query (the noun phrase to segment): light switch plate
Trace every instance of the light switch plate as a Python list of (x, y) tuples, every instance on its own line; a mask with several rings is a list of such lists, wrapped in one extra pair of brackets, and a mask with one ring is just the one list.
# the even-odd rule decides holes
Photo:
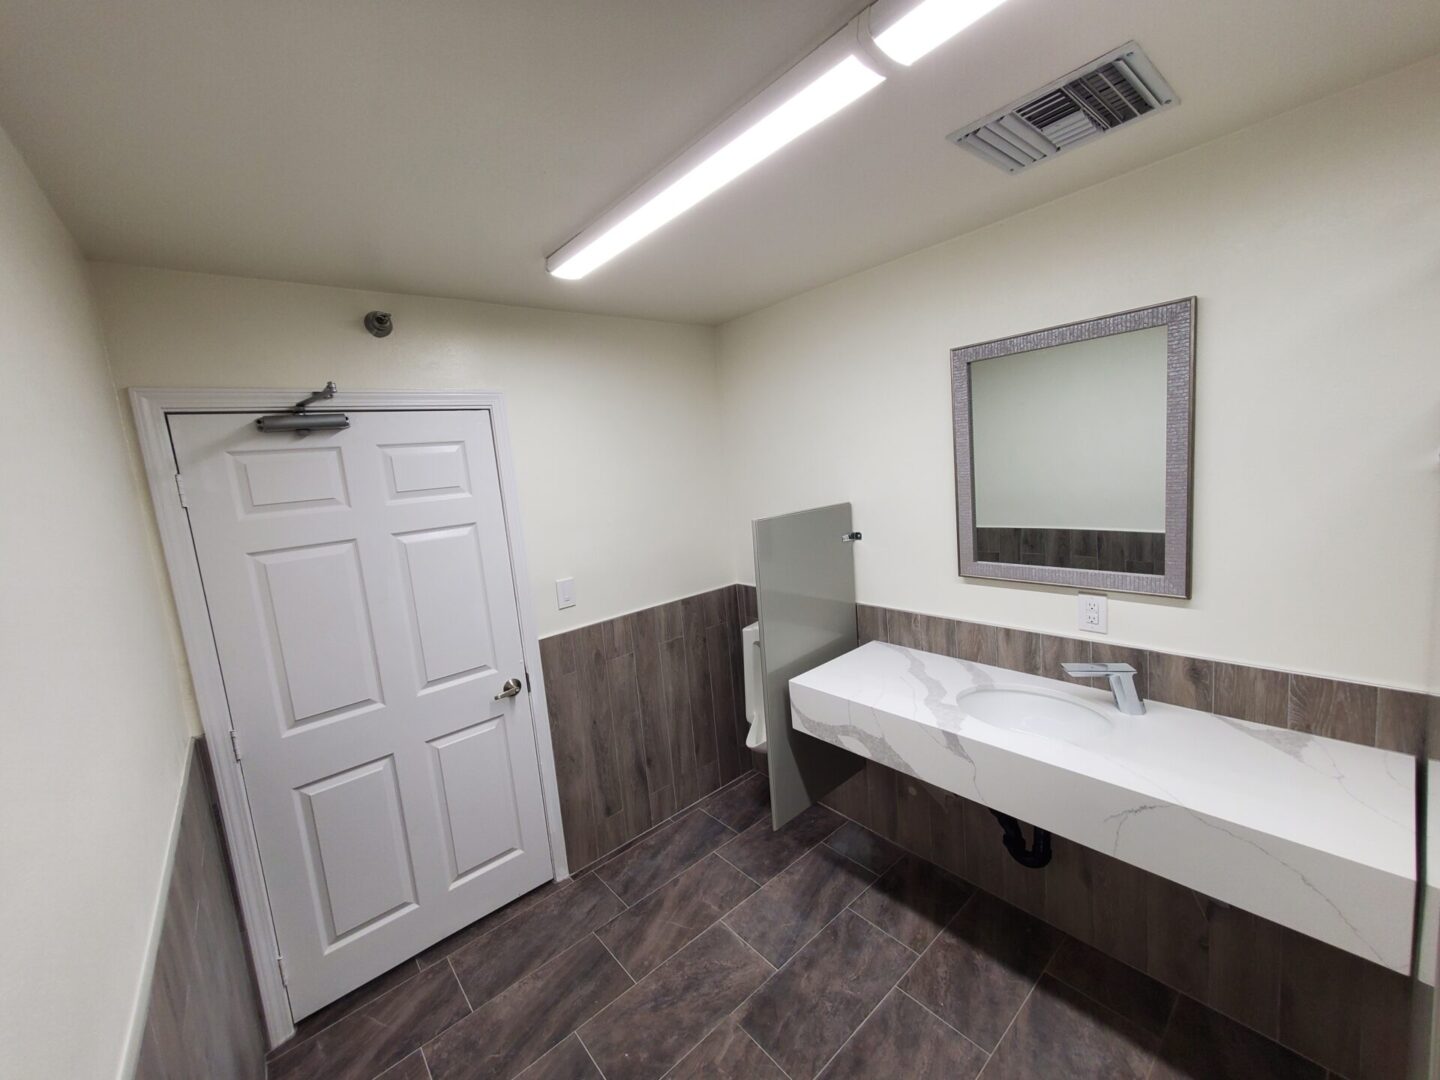
[(1101, 634), (1108, 634), (1108, 599), (1105, 595), (1087, 594), (1078, 595), (1078, 628), (1083, 631)]
[(566, 609), (576, 606), (575, 589), (575, 582), (573, 577), (566, 577), (555, 581), (557, 604), (557, 609)]

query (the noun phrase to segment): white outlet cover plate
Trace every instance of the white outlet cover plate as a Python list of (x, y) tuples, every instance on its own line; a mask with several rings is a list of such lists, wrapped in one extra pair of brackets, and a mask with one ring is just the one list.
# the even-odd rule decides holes
[(1087, 594), (1078, 594), (1077, 623), (1079, 629), (1086, 632), (1102, 634), (1108, 633), (1108, 599), (1105, 595)]

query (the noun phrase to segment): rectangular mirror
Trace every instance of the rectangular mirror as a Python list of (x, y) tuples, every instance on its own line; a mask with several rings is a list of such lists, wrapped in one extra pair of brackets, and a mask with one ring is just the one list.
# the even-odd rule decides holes
[(964, 576), (1188, 598), (1189, 580), (1195, 298), (1191, 298), (952, 350), (952, 370), (960, 573)]

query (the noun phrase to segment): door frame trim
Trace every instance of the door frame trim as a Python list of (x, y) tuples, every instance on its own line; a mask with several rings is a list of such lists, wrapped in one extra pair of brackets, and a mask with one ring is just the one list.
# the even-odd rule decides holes
[[(219, 803), (270, 1044), (276, 1047), (294, 1034), (294, 1020), (277, 961), (279, 949), (241, 771), (229, 745), (231, 720), (187, 513), (180, 503), (168, 418), (171, 413), (262, 412), (288, 410), (308, 389), (135, 388), (128, 389), (139, 445), (207, 749), (216, 780)], [(490, 413), (526, 670), (552, 867), (556, 880), (569, 877), (538, 634), (533, 609), (505, 399), (500, 391), (444, 390), (339, 390), (325, 408), (338, 411), (445, 411), (484, 410)]]

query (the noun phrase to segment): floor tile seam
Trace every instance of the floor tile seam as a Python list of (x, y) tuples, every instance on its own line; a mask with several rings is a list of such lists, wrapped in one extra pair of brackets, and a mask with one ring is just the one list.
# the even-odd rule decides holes
[(898, 983), (891, 987), (869, 1011), (861, 1021), (849, 1034), (841, 1044), (820, 1067), (814, 1075), (818, 1080), (830, 1066), (853, 1040), (868, 1022), (898, 988)]
[[(606, 1080), (604, 1072), (588, 1046), (580, 1035), (578, 1026), (572, 1033), (595, 1069), (601, 1080)], [(557, 1047), (561, 1044), (557, 1043)], [(563, 1039), (560, 1041), (563, 1043)]]
[(1033, 996), (1041, 978), (1037, 978), (1030, 988), (996, 1043), (994, 1049), (990, 1052), (990, 1056), (976, 1080), (983, 1080), (985, 1072), (989, 1069), (990, 1065), (998, 1056), (1000, 1050), (1015, 1024)]
[(967, 1043), (972, 1046), (988, 1060), (991, 1054), (962, 1031), (916, 997), (903, 989), (897, 982), (896, 991)]
[(357, 1004), (302, 1040), (273, 1057), (266, 1056), (267, 1076), (271, 1065), (277, 1064), (341, 1022), (355, 1015), (363, 1009), (385, 998), (395, 991), (407, 985), (427, 969), (417, 969), (395, 986), (381, 994), (364, 1002)]
[[(558, 889), (549, 896), (537, 901), (522, 911), (492, 927), (472, 940), (466, 942), (447, 953), (429, 967), (437, 966), (442, 962), (450, 962), (454, 972), (453, 958), (463, 952), (467, 952), (486, 941), (499, 931), (509, 926), (520, 918), (542, 909), (552, 903), (558, 904), (566, 895), (566, 889)], [(614, 892), (597, 874), (595, 879), (614, 896)], [(616, 895), (615, 899), (623, 905), (624, 901)], [(458, 970), (456, 976), (458, 980)]]
[[(927, 855), (906, 846), (902, 843), (883, 834), (877, 830), (833, 807), (823, 802), (819, 803), (849, 822), (880, 838), (900, 851), (933, 865), (973, 888), (979, 889), (978, 885), (965, 876), (940, 865)], [(898, 857), (878, 873), (881, 875), (891, 869), (899, 861)], [(969, 800), (980, 805), (976, 800)], [(919, 777), (911, 777), (918, 781)], [(904, 773), (898, 775), (910, 775)]]
[[(751, 994), (747, 996), (746, 1001), (737, 1006), (733, 1013), (738, 1014), (745, 1004), (757, 993), (772, 980), (777, 977), (797, 959), (801, 956), (806, 949), (838, 919), (843, 915), (850, 910), (848, 906), (842, 908), (837, 913), (799, 947), (795, 951), (783, 964), (775, 968), (771, 975), (758, 987)], [(881, 1002), (889, 994), (890, 990), (898, 988), (899, 983), (909, 972), (919, 960), (919, 954), (914, 953), (914, 950), (910, 950), (900, 942), (902, 948), (906, 948), (914, 957), (911, 962), (903, 972), (893, 981), (891, 985), (881, 997)], [(737, 1019), (737, 1023), (741, 1028), (741, 1030), (746, 1032), (747, 1036), (751, 1037), (754, 1042), (764, 1051), (765, 1049), (758, 1038), (754, 1037)], [(725, 923), (727, 929), (748, 946), (748, 942), (744, 942), (744, 938), (730, 926)], [(868, 920), (865, 920), (856, 913), (851, 912), (871, 926)], [(850, 1037), (854, 1035), (854, 1030), (847, 1037), (845, 1041), (848, 1041)], [(863, 1026), (863, 1020), (861, 1025), (857, 1025), (855, 1031), (859, 1031), (859, 1026)], [(766, 1052), (766, 1057), (771, 1057), (770, 1053)], [(782, 1072), (785, 1072), (788, 1078), (789, 1074), (782, 1068)], [(828, 1067), (829, 1061), (828, 1059), (825, 1066)], [(819, 1071), (817, 1071), (816, 1076), (819, 1077)], [(761, 959), (766, 959), (762, 955)], [(885, 932), (879, 931), (883, 934)], [(868, 1019), (868, 1013), (866, 1018)], [(889, 937), (889, 935), (884, 936)]]
[[(846, 824), (854, 824), (863, 829), (867, 828), (849, 818), (821, 843), (837, 854), (860, 866), (868, 872), (875, 874), (877, 880), (885, 875), (897, 865), (906, 854), (913, 855), (917, 858), (921, 857), (895, 844), (890, 845), (896, 848), (897, 854), (894, 859), (884, 864), (878, 871), (861, 863), (829, 843)], [(872, 830), (865, 829), (881, 839), (885, 840)]]
[[(619, 958), (600, 937), (598, 930), (599, 929), (590, 931), (590, 936), (593, 936), (596, 940), (611, 958), (620, 968), (625, 975), (631, 982), (631, 988), (638, 984), (640, 980), (637, 980)], [(630, 988), (628, 988), (621, 993), (628, 993)], [(667, 961), (670, 957), (666, 957)], [(658, 963), (657, 968), (660, 966)], [(664, 961), (660, 962), (663, 964)], [(621, 995), (617, 995), (617, 997)], [(577, 1031), (578, 1033), (578, 1026)]]
[(715, 853), (725, 864), (744, 876), (749, 881), (757, 887), (757, 890), (764, 887), (764, 882), (758, 881), (733, 863), (724, 856), (722, 850), (717, 848)]
[[(1122, 1019), (1140, 1029), (1145, 1030), (1138, 1022), (1115, 1007), (1102, 1001), (1092, 993), (1077, 985), (1073, 980), (1066, 978), (1061, 974), (1051, 969), (1066, 944), (1062, 942), (1050, 959), (1041, 974), (1040, 978), (1049, 976), (1067, 988), (1105, 1011)], [(1153, 1036), (1157, 1041), (1157, 1053), (1159, 1043), (1169, 1034), (1170, 1026), (1177, 1010), (1180, 999), (1188, 996), (1160, 981), (1128, 965), (1124, 966), (1150, 979), (1176, 995), (1167, 1012), (1166, 1020), (1159, 1032)], [(1233, 1021), (1250, 1031), (1255, 1030), (1238, 1021)], [(1118, 963), (1125, 963), (1107, 955), (1102, 954)], [(1196, 1001), (1203, 1009), (1208, 1007)], [(1255, 1032), (1263, 1037), (1263, 1033)], [(1147, 1035), (1153, 1034), (1147, 1031)]]
[(859, 911), (854, 909), (854, 904), (867, 893), (863, 891), (856, 899), (849, 904), (846, 909), (886, 937), (895, 942), (914, 955), (918, 959), (925, 949), (915, 949), (882, 927)]
[(467, 1008), (467, 1016), (474, 1011), (474, 1007), (471, 1003), (468, 994), (459, 978), (458, 973), (455, 969), (452, 960), (447, 956), (444, 961), (447, 966), (461, 993)]
[[(735, 1015), (749, 1001), (751, 997), (768, 983), (775, 973), (776, 969), (772, 964), (757, 952), (756, 955), (772, 970), (761, 981), (756, 988), (746, 995), (745, 999), (729, 1012), (724, 1014), (716, 1020), (713, 1024), (706, 1028), (697, 1040), (683, 1051), (676, 1059), (670, 1068), (661, 1076), (669, 1075), (670, 1072), (702, 1043), (726, 1020)], [(607, 1009), (616, 1001), (627, 994), (647, 980), (655, 976), (661, 965), (656, 965), (658, 966), (640, 980), (636, 981), (632, 980), (633, 984), (631, 988), (628, 988), (615, 998), (603, 1008), (584, 1021), (575, 1029), (574, 1033), (586, 1050), (587, 1054), (590, 1054), (589, 1048), (585, 1044), (583, 1038), (580, 1034), (580, 1027), (584, 1026)], [(714, 925), (722, 925), (726, 931), (727, 931), (743, 945), (752, 952), (756, 952), (736, 932), (728, 926), (723, 924), (723, 920), (717, 920), (717, 924), (712, 924), (711, 930)], [(591, 1053), (591, 1059), (596, 1065), (597, 1071), (600, 1067)], [(671, 956), (678, 955), (678, 951), (684, 951), (678, 949), (676, 953)], [(602, 1078), (604, 1075), (602, 1069), (601, 1071)], [(750, 1037), (747, 1031), (746, 1036)], [(624, 967), (621, 965), (623, 972)], [(617, 964), (619, 962), (617, 958)], [(757, 1046), (759, 1045), (757, 1041)]]
[(433, 1080), (433, 1075), (430, 1070), (427, 1058), (424, 1051), (424, 1046), (423, 1043), (419, 1050), (421, 1056), (422, 1064), (424, 1067), (426, 1076), (429, 1080)]
[[(629, 908), (633, 908), (638, 906), (657, 892), (691, 869), (713, 853), (718, 853), (720, 847), (725, 845), (721, 844), (705, 852), (697, 858), (657, 884), (632, 902), (625, 901), (612, 886), (604, 882), (603, 877), (601, 880), (611, 892), (615, 894), (618, 899)], [(728, 843), (730, 839), (734, 839), (735, 835), (732, 833), (731, 837), (724, 842)], [(716, 822), (724, 828), (723, 823)], [(703, 813), (703, 811), (697, 811)]]
[[(801, 851), (788, 863), (764, 882), (760, 882), (750, 875), (746, 874), (752, 881), (756, 881), (756, 884), (762, 887), (777, 879), (807, 855), (819, 847), (824, 846), (828, 847), (827, 841), (844, 825), (842, 823), (826, 834), (807, 846)], [(741, 833), (734, 837), (724, 845), (716, 849), (716, 852), (719, 853), (723, 847), (727, 846), (732, 842), (750, 831), (748, 828), (745, 833)], [(726, 862), (733, 866), (742, 873), (746, 872), (726, 858)], [(854, 861), (849, 859), (839, 852), (834, 852), (842, 858), (847, 858), (847, 861)], [(764, 823), (763, 820), (750, 827), (752, 829)], [(868, 868), (860, 867), (868, 872)], [(836, 849), (830, 848), (829, 850), (833, 851)], [(721, 857), (724, 858), (723, 854)]]
[(1169, 1010), (1166, 1021), (1161, 1030), (1150, 1069), (1146, 1072), (1146, 1080), (1151, 1080), (1163, 1062), (1161, 1052), (1168, 1037), (1178, 1009), (1182, 995), (1177, 992)]

